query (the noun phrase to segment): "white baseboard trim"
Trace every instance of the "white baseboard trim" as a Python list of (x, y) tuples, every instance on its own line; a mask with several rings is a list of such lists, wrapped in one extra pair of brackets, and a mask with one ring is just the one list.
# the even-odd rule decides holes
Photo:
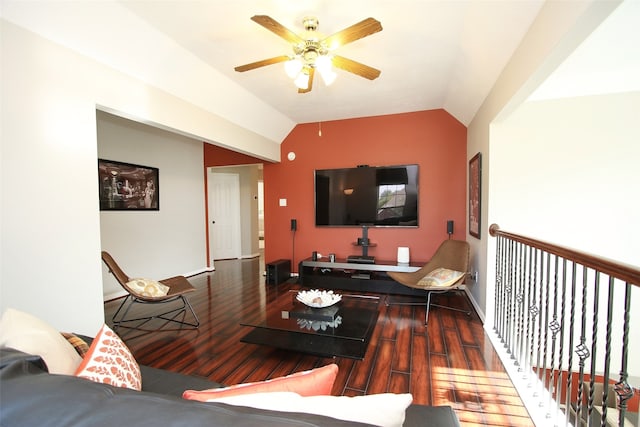
[(253, 253), (255, 254), (243, 255), (239, 258), (241, 259), (250, 259), (255, 258), (260, 256), (260, 253)]
[(106, 302), (120, 298), (124, 297), (128, 295), (126, 291), (122, 290), (122, 291), (113, 292), (109, 294), (104, 295), (103, 297), (103, 301)]
[(184, 273), (183, 276), (188, 277), (186, 278), (191, 277), (200, 274), (208, 272), (215, 271), (215, 266), (210, 266), (212, 267), (205, 267), (198, 270), (192, 271), (193, 272)]
[(469, 289), (467, 286), (464, 286), (464, 289), (463, 289), (469, 298), (470, 301), (481, 320), (484, 325), (485, 322), (485, 314), (483, 310), (480, 307), (477, 302), (474, 298)]

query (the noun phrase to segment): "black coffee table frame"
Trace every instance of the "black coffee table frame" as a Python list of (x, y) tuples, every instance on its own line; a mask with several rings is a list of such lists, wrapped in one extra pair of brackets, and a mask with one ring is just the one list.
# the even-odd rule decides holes
[(362, 360), (365, 356), (368, 344), (376, 324), (380, 297), (357, 295), (343, 295), (342, 300), (335, 305), (324, 309), (312, 309), (295, 300), (296, 291), (289, 291), (280, 306), (267, 313), (266, 320), (241, 322), (241, 325), (254, 328), (240, 340), (246, 343), (266, 345), (278, 348), (326, 357), (342, 357)]

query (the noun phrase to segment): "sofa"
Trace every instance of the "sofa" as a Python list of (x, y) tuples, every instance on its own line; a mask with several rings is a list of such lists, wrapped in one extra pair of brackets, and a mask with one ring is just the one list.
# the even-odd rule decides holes
[[(223, 385), (205, 379), (140, 365), (143, 387), (142, 392), (95, 382), (69, 375), (50, 374), (45, 363), (41, 357), (5, 347), (0, 349), (0, 423), (3, 427), (22, 426), (111, 426), (116, 425), (139, 426), (348, 426), (370, 425), (306, 413), (282, 412), (229, 405), (222, 403), (206, 403), (182, 399), (181, 394), (187, 389), (206, 389), (218, 387)], [(406, 410), (404, 426), (460, 426), (455, 414), (449, 406), (435, 407), (411, 404)]]
[(111, 426), (116, 425), (139, 426), (329, 426), (378, 425), (388, 427), (415, 426), (459, 426), (456, 416), (450, 406), (434, 407), (412, 404), (412, 395), (386, 393), (354, 397), (329, 396), (339, 368), (335, 363), (265, 381), (227, 386), (199, 377), (180, 374), (139, 364), (117, 333), (104, 324), (95, 338), (63, 333), (32, 315), (9, 308), (0, 319), (0, 426)]

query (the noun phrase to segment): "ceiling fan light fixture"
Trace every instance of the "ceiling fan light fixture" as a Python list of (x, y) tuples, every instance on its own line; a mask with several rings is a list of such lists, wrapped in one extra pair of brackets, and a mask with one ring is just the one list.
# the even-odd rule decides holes
[(337, 75), (332, 69), (332, 61), (330, 57), (326, 55), (320, 55), (315, 63), (315, 67), (319, 72), (324, 82), (327, 86), (331, 85), (336, 79)]
[(309, 76), (308, 72), (303, 71), (298, 74), (298, 75), (294, 80), (294, 84), (300, 89), (308, 89), (309, 81)]
[(327, 69), (323, 70), (322, 69), (318, 69), (323, 80), (326, 86), (328, 86), (332, 84), (335, 80), (337, 76), (337, 74), (333, 71), (331, 69)]
[(303, 65), (301, 61), (298, 57), (295, 57), (285, 62), (285, 71), (286, 73), (290, 78), (295, 79), (299, 74), (303, 67)]
[(305, 50), (302, 55), (306, 64), (311, 65), (315, 64), (319, 56), (318, 51), (312, 48)]
[(371, 35), (382, 30), (380, 22), (370, 17), (327, 37), (318, 31), (318, 18), (311, 16), (303, 18), (304, 33), (297, 34), (283, 26), (272, 18), (266, 15), (255, 15), (250, 19), (290, 43), (293, 50), (293, 54), (277, 56), (235, 67), (234, 71), (243, 72), (278, 63), (284, 63), (285, 71), (298, 88), (298, 93), (307, 93), (311, 91), (316, 69), (326, 85), (330, 85), (337, 77), (333, 67), (339, 68), (370, 80), (376, 79), (381, 71), (347, 58), (330, 54), (331, 50)]
[(321, 55), (317, 57), (315, 64), (316, 68), (321, 72), (328, 71), (330, 71), (332, 66), (331, 59), (326, 55)]
[(307, 16), (305, 17), (304, 17), (302, 22), (304, 27), (306, 31), (316, 31), (318, 27), (320, 21), (316, 18), (318, 17), (311, 16)]

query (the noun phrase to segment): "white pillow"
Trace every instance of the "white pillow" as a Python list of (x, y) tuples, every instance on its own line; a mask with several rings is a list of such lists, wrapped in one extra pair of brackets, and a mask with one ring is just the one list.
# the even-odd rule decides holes
[(43, 321), (31, 315), (9, 307), (4, 313), (0, 321), (0, 346), (9, 347), (27, 353), (40, 356), (45, 362), (50, 373), (72, 375), (80, 364), (82, 359), (71, 344), (63, 337), (61, 333)]
[(386, 393), (352, 397), (342, 396), (301, 396), (293, 392), (267, 392), (232, 396), (208, 400), (208, 402), (217, 402), (240, 406), (246, 406), (254, 408), (288, 412), (300, 412), (327, 416), (343, 420), (365, 423), (385, 427), (401, 427), (404, 422), (406, 410), (413, 400), (411, 393), (401, 394)]

